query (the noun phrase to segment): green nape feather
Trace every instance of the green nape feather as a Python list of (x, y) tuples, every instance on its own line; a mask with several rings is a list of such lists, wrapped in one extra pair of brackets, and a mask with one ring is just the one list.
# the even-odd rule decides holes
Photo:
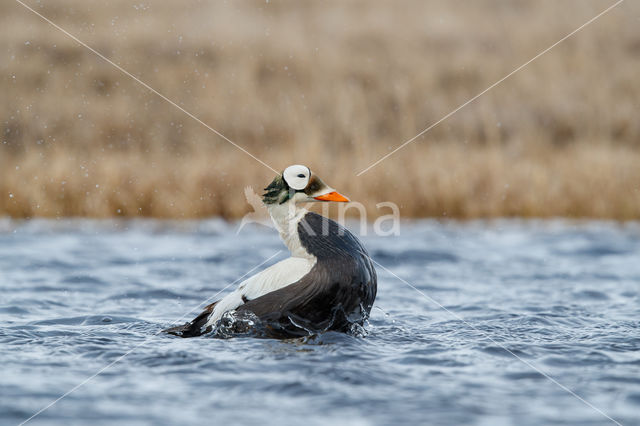
[(263, 202), (266, 204), (281, 204), (287, 201), (292, 195), (294, 191), (290, 191), (290, 188), (284, 179), (281, 175), (275, 177), (271, 183), (265, 188), (264, 187), (265, 192), (263, 195)]

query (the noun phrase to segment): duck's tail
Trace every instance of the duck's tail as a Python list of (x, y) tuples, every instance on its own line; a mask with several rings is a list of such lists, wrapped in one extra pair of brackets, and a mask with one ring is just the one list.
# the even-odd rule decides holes
[(204, 311), (193, 320), (183, 325), (173, 327), (163, 330), (163, 332), (184, 338), (201, 336), (211, 331), (211, 327), (206, 327), (206, 324), (213, 309), (217, 302), (215, 302), (205, 307)]

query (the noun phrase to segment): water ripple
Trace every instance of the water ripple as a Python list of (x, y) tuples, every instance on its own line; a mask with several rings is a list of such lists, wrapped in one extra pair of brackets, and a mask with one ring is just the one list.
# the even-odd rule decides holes
[(364, 242), (375, 259), (425, 293), (426, 298), (379, 267), (379, 295), (363, 336), (334, 333), (282, 341), (247, 337), (180, 339), (157, 333), (192, 310), (281, 247), (274, 232), (257, 228), (237, 237), (235, 225), (216, 220), (173, 223), (165, 221), (1, 221), (0, 250), (0, 424), (17, 424), (111, 362), (119, 361), (41, 416), (45, 424), (66, 425), (74, 418), (79, 423), (172, 424), (233, 423), (288, 424), (315, 421), (320, 424), (606, 424), (608, 420), (518, 359), (514, 354), (559, 381), (625, 425), (640, 423), (640, 231), (638, 224), (617, 225), (606, 222), (523, 221), (467, 222), (418, 221), (405, 224), (399, 238), (366, 237)]

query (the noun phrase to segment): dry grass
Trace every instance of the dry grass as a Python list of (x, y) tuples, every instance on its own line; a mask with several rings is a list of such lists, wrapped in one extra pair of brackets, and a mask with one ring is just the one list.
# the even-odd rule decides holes
[[(294, 162), (307, 164), (329, 183), (364, 204), (375, 214), (377, 201), (397, 201), (404, 216), (494, 217), (499, 216), (559, 216), (640, 219), (640, 35), (637, 30), (640, 3), (627, 2), (361, 177), (355, 174), (608, 6), (600, 0), (385, 2), (149, 2), (140, 4), (67, 0), (38, 4), (37, 9), (278, 170)], [(241, 188), (266, 184), (273, 173), (10, 0), (0, 5), (0, 94), (0, 213), (16, 217), (81, 215), (103, 217), (116, 215), (166, 217), (239, 216), (247, 210)]]

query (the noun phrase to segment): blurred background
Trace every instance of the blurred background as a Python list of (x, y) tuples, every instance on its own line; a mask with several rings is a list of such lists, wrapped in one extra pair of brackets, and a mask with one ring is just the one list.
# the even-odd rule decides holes
[[(377, 166), (356, 178), (360, 171), (613, 4), (602, 0), (527, 0), (352, 2), (243, 1), (239, 2), (62, 0), (26, 3), (279, 171), (291, 163), (307, 164), (330, 185), (367, 206), (373, 218), (377, 213), (376, 202), (395, 201), (404, 217), (444, 217), (553, 216), (640, 219), (640, 2), (625, 2)], [(0, 214), (18, 218), (76, 216), (102, 217), (123, 216), (182, 218), (217, 216), (236, 218), (250, 210), (242, 191), (249, 184), (259, 192), (275, 174), (17, 3), (5, 0), (0, 6)]]

